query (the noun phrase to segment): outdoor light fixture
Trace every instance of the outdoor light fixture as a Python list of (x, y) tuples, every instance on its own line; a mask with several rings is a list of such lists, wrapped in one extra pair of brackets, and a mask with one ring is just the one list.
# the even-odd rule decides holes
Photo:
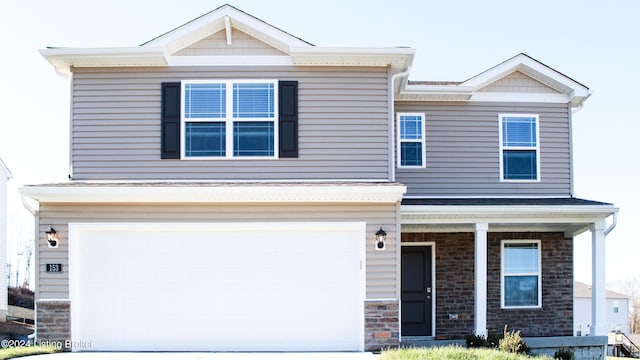
[(385, 245), (386, 237), (387, 233), (380, 226), (380, 228), (375, 234), (376, 238), (375, 249), (378, 250), (383, 250), (385, 249)]
[(59, 238), (57, 233), (55, 229), (50, 225), (49, 230), (44, 232), (47, 234), (47, 239), (49, 248), (58, 248), (59, 244)]

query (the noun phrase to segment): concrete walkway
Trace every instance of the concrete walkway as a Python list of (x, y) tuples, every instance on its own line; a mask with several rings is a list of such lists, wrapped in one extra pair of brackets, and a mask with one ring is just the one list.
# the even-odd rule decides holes
[(381, 356), (372, 353), (348, 352), (335, 353), (327, 352), (296, 353), (286, 352), (281, 353), (277, 352), (267, 353), (213, 353), (191, 352), (165, 352), (159, 353), (153, 352), (135, 353), (113, 352), (77, 352), (75, 353), (61, 353), (23, 357), (20, 359), (39, 360), (126, 360), (130, 359), (135, 360), (326, 360), (377, 360)]

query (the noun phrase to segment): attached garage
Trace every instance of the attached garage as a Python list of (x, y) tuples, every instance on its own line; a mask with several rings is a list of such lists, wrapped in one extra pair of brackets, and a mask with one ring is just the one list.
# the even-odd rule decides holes
[(69, 223), (69, 285), (71, 309), (71, 336), (74, 343), (91, 342), (91, 351), (145, 351), (364, 351), (365, 251), (365, 222), (327, 222), (301, 223), (235, 222), (231, 223)]

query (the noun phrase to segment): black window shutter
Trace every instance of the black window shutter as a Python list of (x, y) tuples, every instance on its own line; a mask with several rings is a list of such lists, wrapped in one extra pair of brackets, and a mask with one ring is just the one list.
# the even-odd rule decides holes
[(298, 158), (298, 81), (279, 81), (279, 158)]
[(162, 83), (161, 106), (161, 159), (180, 159), (180, 110), (181, 82), (174, 83)]

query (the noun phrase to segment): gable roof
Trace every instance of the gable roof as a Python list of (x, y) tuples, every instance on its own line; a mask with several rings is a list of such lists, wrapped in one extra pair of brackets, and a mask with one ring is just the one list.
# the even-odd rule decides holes
[[(110, 48), (48, 48), (40, 50), (41, 55), (61, 74), (69, 74), (72, 67), (162, 66), (199, 65), (296, 65), (319, 66), (374, 66), (383, 67), (390, 66), (392, 72), (402, 72), (408, 69), (412, 63), (415, 49), (403, 47), (355, 48), (317, 47), (310, 43), (288, 33), (234, 7), (227, 4), (188, 22), (139, 46)], [(172, 56), (176, 52), (220, 31), (225, 31), (228, 44), (232, 41), (232, 27), (282, 52), (285, 56)]]
[[(592, 289), (591, 285), (582, 282), (574, 281), (574, 298), (591, 298), (592, 294)], [(629, 299), (631, 296), (608, 290), (606, 290), (606, 298), (611, 299)]]
[(5, 175), (7, 180), (11, 178), (12, 176), (12, 174), (6, 165), (3, 161), (1, 157), (0, 159), (0, 171)]
[(290, 34), (255, 17), (228, 4), (225, 4), (170, 31), (140, 45), (144, 47), (158, 46), (163, 47), (168, 53), (173, 53), (209, 36), (231, 26), (288, 54), (290, 48), (314, 46), (314, 45)]
[[(409, 82), (399, 93), (397, 100), (402, 101), (420, 100), (429, 101), (523, 101), (569, 103), (573, 107), (580, 107), (583, 103), (592, 93), (589, 88), (556, 70), (548, 66), (524, 53), (521, 53), (460, 83), (454, 82)], [(554, 90), (558, 93), (519, 93), (481, 92), (482, 89), (516, 72), (519, 72), (542, 84)]]

